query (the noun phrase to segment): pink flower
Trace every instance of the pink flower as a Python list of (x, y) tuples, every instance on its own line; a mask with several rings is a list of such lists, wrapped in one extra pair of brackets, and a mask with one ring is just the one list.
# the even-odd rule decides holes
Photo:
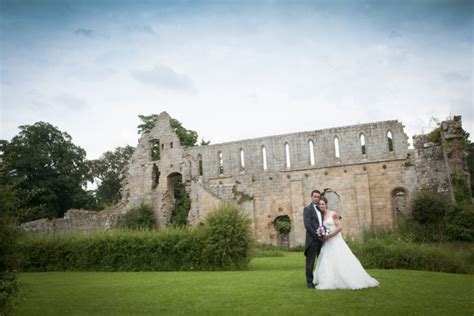
[(319, 237), (321, 237), (329, 235), (330, 232), (328, 228), (324, 226), (319, 226), (321, 227), (318, 227), (316, 231), (316, 235)]

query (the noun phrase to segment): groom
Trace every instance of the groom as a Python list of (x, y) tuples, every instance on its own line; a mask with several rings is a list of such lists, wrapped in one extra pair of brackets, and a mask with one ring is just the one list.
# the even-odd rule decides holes
[(322, 194), (317, 190), (313, 190), (311, 193), (311, 198), (312, 202), (304, 208), (304, 224), (306, 231), (305, 249), (304, 253), (306, 257), (306, 279), (308, 288), (312, 289), (316, 288), (313, 282), (313, 273), (315, 261), (320, 252), (323, 243), (326, 239), (317, 236), (316, 231), (319, 226), (322, 226), (323, 216), (318, 205)]

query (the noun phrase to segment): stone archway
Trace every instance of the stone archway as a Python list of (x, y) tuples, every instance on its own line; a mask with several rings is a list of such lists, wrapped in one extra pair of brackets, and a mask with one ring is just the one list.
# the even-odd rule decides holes
[(326, 188), (322, 194), (328, 201), (328, 208), (333, 211), (338, 211), (340, 212), (339, 206), (340, 202), (340, 197), (338, 193), (329, 188)]
[(289, 241), (289, 234), (291, 230), (291, 220), (289, 216), (287, 215), (281, 215), (276, 218), (273, 222), (273, 226), (277, 233), (278, 242), (278, 246), (284, 249), (289, 250), (290, 246)]
[(182, 176), (179, 172), (175, 172), (168, 175), (167, 180), (167, 192), (168, 202), (167, 209), (169, 213), (169, 223), (173, 225), (182, 226), (187, 225), (187, 218), (189, 211), (191, 207), (191, 202), (187, 191), (185, 185), (182, 180)]
[(182, 183), (182, 176), (181, 174), (177, 172), (173, 172), (167, 176), (167, 184), (168, 208), (172, 209), (175, 203), (175, 198), (174, 191), (176, 184), (181, 183)]
[(393, 228), (397, 227), (400, 221), (400, 218), (406, 215), (407, 215), (408, 210), (407, 197), (408, 197), (407, 190), (403, 188), (396, 188), (392, 191), (392, 195), (393, 217), (394, 219), (393, 224)]

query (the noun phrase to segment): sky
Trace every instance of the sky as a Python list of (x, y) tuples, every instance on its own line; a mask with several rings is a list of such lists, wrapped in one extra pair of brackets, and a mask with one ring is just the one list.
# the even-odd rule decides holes
[(213, 144), (230, 141), (388, 120), (398, 120), (403, 123), (410, 142), (413, 135), (429, 132), (436, 126), (432, 118), (443, 120), (453, 115), (462, 115), (464, 129), (474, 136), (473, 72), (474, 2), (453, 0), (385, 1), (144, 1), (102, 0), (22, 1), (0, 0), (0, 138), (9, 140), (19, 132), (18, 126), (44, 121), (71, 135), (74, 143), (86, 150), (88, 159), (95, 159), (108, 150), (127, 145), (136, 146), (138, 141), (137, 127), (140, 123), (138, 116), (166, 112)]

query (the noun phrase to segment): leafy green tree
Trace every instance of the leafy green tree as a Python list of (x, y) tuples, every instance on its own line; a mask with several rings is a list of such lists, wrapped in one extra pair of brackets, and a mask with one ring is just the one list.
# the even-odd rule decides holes
[[(196, 146), (198, 138), (198, 135), (196, 131), (186, 129), (182, 125), (182, 123), (172, 117), (170, 122), (171, 126), (175, 131), (179, 139), (182, 146)], [(138, 125), (138, 133), (142, 135), (150, 132), (155, 125), (158, 120), (158, 114), (152, 114), (147, 116), (145, 115), (138, 115), (143, 124)], [(209, 145), (210, 141), (201, 140), (201, 145)]]
[(196, 131), (185, 129), (182, 125), (178, 120), (172, 118), (171, 121), (171, 126), (175, 131), (179, 139), (182, 146), (196, 146), (197, 141), (198, 139), (198, 135)]
[(38, 122), (32, 125), (19, 126), (20, 131), (18, 135), (14, 136), (10, 142), (3, 146), (3, 159), (0, 171), (0, 208), (7, 213), (12, 213), (21, 223), (45, 217), (51, 218), (63, 216), (65, 211), (71, 208), (92, 208), (95, 203), (92, 193), (85, 190), (86, 182), (91, 179), (88, 165), (85, 158), (87, 153), (80, 147), (73, 144), (71, 136), (46, 122)]
[(124, 147), (118, 147), (111, 151), (105, 152), (99, 159), (93, 160), (90, 162), (93, 178), (99, 183), (96, 190), (97, 208), (99, 209), (103, 209), (108, 206), (117, 203), (121, 198), (121, 193), (120, 193), (123, 169), (127, 166), (128, 162), (134, 151), (133, 147), (128, 145)]
[(153, 128), (158, 120), (159, 115), (157, 114), (153, 114), (149, 115), (138, 115), (139, 119), (143, 122), (138, 126), (138, 134), (143, 135), (149, 133)]

